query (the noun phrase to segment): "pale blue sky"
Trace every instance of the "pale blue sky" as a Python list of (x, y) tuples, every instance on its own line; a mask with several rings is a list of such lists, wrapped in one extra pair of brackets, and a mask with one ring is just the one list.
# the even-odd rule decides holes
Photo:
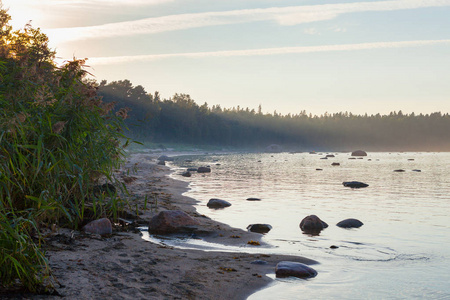
[(431, 113), (435, 111), (450, 112), (450, 0), (330, 1), (254, 0), (46, 0), (3, 0), (4, 7), (9, 8), (15, 26), (22, 27), (28, 20), (48, 34), (61, 59), (89, 58), (88, 64), (98, 80), (111, 80), (129, 79), (136, 85), (141, 84), (152, 94), (156, 89), (167, 99), (175, 93), (187, 93), (199, 103), (220, 104), (223, 108), (236, 106), (256, 108), (261, 104), (264, 111), (296, 114), (302, 110), (316, 114), (345, 111), (361, 114), (387, 113), (394, 111)]

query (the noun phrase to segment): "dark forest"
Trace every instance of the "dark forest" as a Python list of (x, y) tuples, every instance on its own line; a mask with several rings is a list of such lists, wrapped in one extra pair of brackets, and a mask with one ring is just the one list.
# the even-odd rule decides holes
[(364, 148), (371, 151), (450, 151), (450, 117), (448, 113), (437, 112), (429, 114), (405, 114), (400, 111), (384, 115), (356, 115), (349, 112), (327, 113), (320, 115), (309, 114), (305, 111), (284, 115), (276, 113), (263, 113), (261, 106), (256, 109), (240, 107), (223, 108), (219, 105), (197, 104), (189, 95), (180, 93), (168, 99), (161, 99), (159, 92), (149, 93), (141, 85), (135, 86), (128, 80), (110, 82), (102, 81), (98, 86), (99, 92), (105, 102), (116, 102), (116, 109), (127, 107), (131, 109), (126, 120), (130, 137), (142, 142), (171, 143), (226, 146), (241, 148), (263, 148), (270, 144), (279, 144), (296, 151), (321, 150), (347, 151), (356, 148)]

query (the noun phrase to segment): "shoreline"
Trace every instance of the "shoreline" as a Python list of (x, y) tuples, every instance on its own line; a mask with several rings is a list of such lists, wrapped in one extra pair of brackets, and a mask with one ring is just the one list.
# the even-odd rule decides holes
[[(274, 274), (276, 263), (286, 260), (300, 262), (310, 265), (318, 262), (299, 256), (220, 251), (209, 251), (177, 248), (144, 240), (140, 233), (115, 231), (108, 238), (60, 228), (50, 236), (46, 248), (46, 256), (57, 280), (56, 291), (61, 296), (35, 295), (25, 295), (25, 299), (47, 299), (62, 296), (67, 299), (90, 299), (94, 298), (133, 299), (245, 299), (252, 294), (270, 285), (274, 280), (265, 274)], [(139, 212), (138, 224), (144, 225), (161, 210), (182, 210), (200, 222), (199, 229), (196, 233), (203, 241), (228, 246), (235, 246), (254, 250), (268, 245), (260, 241), (263, 235), (234, 228), (226, 224), (217, 222), (197, 212), (194, 206), (199, 201), (182, 195), (188, 188), (188, 182), (174, 179), (169, 176), (171, 170), (167, 167), (157, 165), (151, 153), (136, 153), (129, 156), (122, 169), (115, 175), (124, 181), (130, 194), (129, 201), (130, 207)], [(144, 196), (152, 195), (158, 203), (144, 205)], [(246, 243), (251, 240), (261, 242), (261, 246), (251, 246)], [(267, 262), (263, 265), (250, 263), (256, 260), (263, 260)], [(126, 172), (134, 169), (138, 172)]]

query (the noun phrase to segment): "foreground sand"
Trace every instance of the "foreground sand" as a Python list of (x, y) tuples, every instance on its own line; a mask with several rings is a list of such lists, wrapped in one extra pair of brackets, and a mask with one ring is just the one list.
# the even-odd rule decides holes
[[(305, 258), (292, 256), (184, 250), (144, 241), (138, 232), (117, 231), (111, 236), (103, 237), (60, 229), (49, 238), (47, 255), (55, 276), (59, 282), (57, 292), (66, 299), (244, 299), (252, 293), (274, 281), (265, 274), (274, 274), (275, 265), (280, 261), (287, 260), (313, 264), (317, 262)], [(215, 243), (248, 247), (247, 241), (260, 241), (261, 235), (232, 228), (225, 224), (218, 223), (198, 214), (193, 206), (197, 200), (180, 195), (187, 189), (187, 183), (168, 178), (169, 168), (162, 166), (157, 166), (152, 157), (146, 154), (135, 154), (130, 157), (123, 170), (116, 175), (124, 180), (129, 191), (131, 206), (139, 211), (139, 222), (144, 224), (159, 211), (167, 209), (179, 209), (185, 211), (201, 223), (198, 234), (202, 239)], [(158, 199), (157, 203), (149, 204), (144, 210), (145, 194), (149, 202)], [(254, 260), (263, 260), (268, 263), (264, 265), (251, 264)], [(60, 298), (57, 296), (29, 296), (28, 298)]]

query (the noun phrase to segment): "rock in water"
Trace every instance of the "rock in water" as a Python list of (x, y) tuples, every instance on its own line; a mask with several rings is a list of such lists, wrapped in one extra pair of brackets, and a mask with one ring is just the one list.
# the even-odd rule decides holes
[(268, 224), (251, 224), (247, 226), (247, 230), (248, 230), (252, 232), (261, 233), (263, 234), (269, 232), (272, 228), (272, 226)]
[(149, 223), (148, 230), (152, 233), (163, 234), (176, 233), (189, 232), (195, 230), (200, 223), (184, 212), (179, 210), (169, 210), (167, 211), (163, 211), (158, 214), (151, 219)]
[(340, 166), (340, 163), (334, 162), (330, 165), (335, 166)]
[(211, 172), (211, 168), (207, 167), (199, 167), (197, 170), (198, 173), (209, 173)]
[(166, 161), (160, 160), (157, 162), (157, 165), (160, 165), (165, 166), (166, 165), (165, 162)]
[(316, 234), (318, 233), (323, 229), (328, 227), (328, 224), (323, 221), (318, 217), (315, 215), (311, 215), (304, 218), (299, 225), (300, 229), (305, 232), (307, 233), (311, 233)]
[(277, 264), (275, 269), (276, 277), (280, 278), (294, 276), (292, 277), (305, 278), (311, 278), (316, 276), (317, 275), (317, 271), (306, 265), (301, 263), (295, 262), (286, 261), (282, 261)]
[(338, 227), (345, 228), (358, 228), (362, 226), (363, 224), (362, 222), (356, 219), (350, 218), (348, 219), (346, 219), (336, 224)]
[(231, 202), (230, 204), (229, 202), (224, 200), (218, 199), (213, 198), (208, 201), (207, 206), (210, 208), (223, 208), (231, 206)]
[(190, 171), (185, 171), (187, 172), (183, 172), (181, 175), (184, 177), (191, 177), (191, 175)]
[(342, 182), (343, 186), (353, 188), (362, 188), (370, 186), (368, 184), (356, 181), (352, 181), (350, 182)]
[(112, 234), (112, 225), (109, 219), (107, 218), (103, 218), (91, 222), (86, 225), (83, 227), (83, 231), (90, 233), (104, 235), (108, 234)]
[(394, 172), (405, 172), (405, 170), (403, 169), (398, 169), (394, 170)]
[(173, 161), (174, 159), (173, 157), (169, 157), (165, 155), (161, 155), (163, 156), (158, 157), (158, 161)]
[(357, 151), (353, 151), (351, 154), (351, 156), (367, 156), (367, 153), (365, 151), (361, 150), (355, 150)]
[(261, 201), (261, 199), (259, 198), (251, 197), (246, 199), (248, 201)]

